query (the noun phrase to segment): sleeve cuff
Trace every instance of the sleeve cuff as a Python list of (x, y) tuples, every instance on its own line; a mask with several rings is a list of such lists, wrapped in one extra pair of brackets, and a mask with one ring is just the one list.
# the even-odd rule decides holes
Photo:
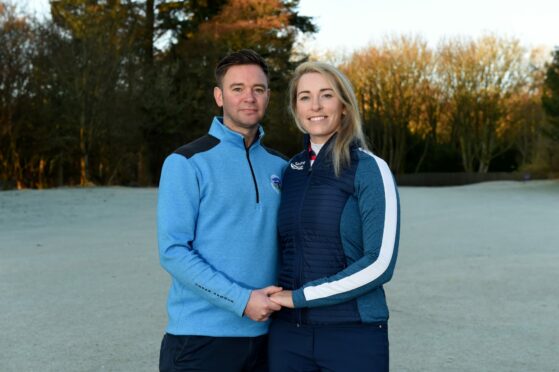
[(237, 308), (236, 306), (235, 312), (239, 317), (243, 317), (244, 313), (244, 309), (245, 310), (249, 300), (252, 290), (246, 289), (244, 289), (239, 297), (239, 299), (237, 303)]
[(295, 308), (299, 308), (307, 306), (306, 305), (306, 300), (304, 296), (303, 289), (303, 288), (298, 289), (292, 292), (292, 297)]

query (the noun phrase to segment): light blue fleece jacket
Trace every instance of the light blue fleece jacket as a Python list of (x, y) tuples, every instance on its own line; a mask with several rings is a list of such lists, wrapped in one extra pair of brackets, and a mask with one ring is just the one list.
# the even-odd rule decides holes
[(268, 324), (251, 320), (243, 315), (251, 290), (275, 284), (277, 279), (277, 239), (276, 220), (280, 200), (281, 178), (286, 162), (282, 156), (264, 147), (260, 142), (265, 132), (260, 127), (258, 138), (249, 149), (245, 149), (243, 136), (228, 129), (217, 116), (213, 121), (208, 135), (178, 149), (165, 160), (161, 176), (158, 197), (158, 242), (161, 266), (170, 273), (172, 280), (168, 298), (168, 321), (166, 332), (176, 335), (236, 336), (257, 336), (267, 333)]

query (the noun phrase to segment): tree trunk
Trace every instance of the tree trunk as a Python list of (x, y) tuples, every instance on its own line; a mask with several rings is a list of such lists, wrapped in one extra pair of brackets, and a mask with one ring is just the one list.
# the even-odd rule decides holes
[(137, 167), (138, 183), (141, 186), (148, 186), (152, 184), (152, 180), (151, 173), (149, 167), (149, 157), (145, 148), (143, 145), (138, 153)]
[(425, 141), (423, 151), (415, 167), (414, 172), (415, 173), (419, 173), (419, 171), (428, 151), (430, 143), (431, 141), (429, 136)]
[(63, 158), (63, 153), (60, 153), (59, 158), (57, 162), (57, 186), (59, 187), (63, 186), (64, 182), (64, 177)]
[(89, 184), (88, 157), (86, 141), (85, 129), (83, 125), (80, 128), (80, 186), (86, 186)]

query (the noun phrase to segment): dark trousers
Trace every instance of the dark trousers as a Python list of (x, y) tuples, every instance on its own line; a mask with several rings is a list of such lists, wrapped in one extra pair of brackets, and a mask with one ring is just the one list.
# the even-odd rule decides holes
[(197, 371), (212, 372), (267, 372), (267, 336), (251, 337), (221, 337), (199, 336), (180, 336), (165, 334), (161, 345), (159, 367), (161, 372)]
[(323, 325), (319, 326), (299, 325), (280, 320), (273, 320), (270, 330), (268, 343), (269, 351), (268, 355), (270, 372), (316, 372), (321, 371), (344, 372), (387, 372), (389, 368), (389, 349), (387, 323), (383, 322), (375, 324), (341, 325)]

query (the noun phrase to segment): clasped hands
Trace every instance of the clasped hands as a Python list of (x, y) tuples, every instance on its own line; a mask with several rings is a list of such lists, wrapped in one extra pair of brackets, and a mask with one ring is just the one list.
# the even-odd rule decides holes
[(292, 296), (292, 291), (288, 290), (283, 290), (282, 288), (274, 286), (271, 286), (252, 291), (244, 312), (244, 315), (255, 321), (266, 321), (272, 313), (279, 310), (283, 307), (294, 308)]

